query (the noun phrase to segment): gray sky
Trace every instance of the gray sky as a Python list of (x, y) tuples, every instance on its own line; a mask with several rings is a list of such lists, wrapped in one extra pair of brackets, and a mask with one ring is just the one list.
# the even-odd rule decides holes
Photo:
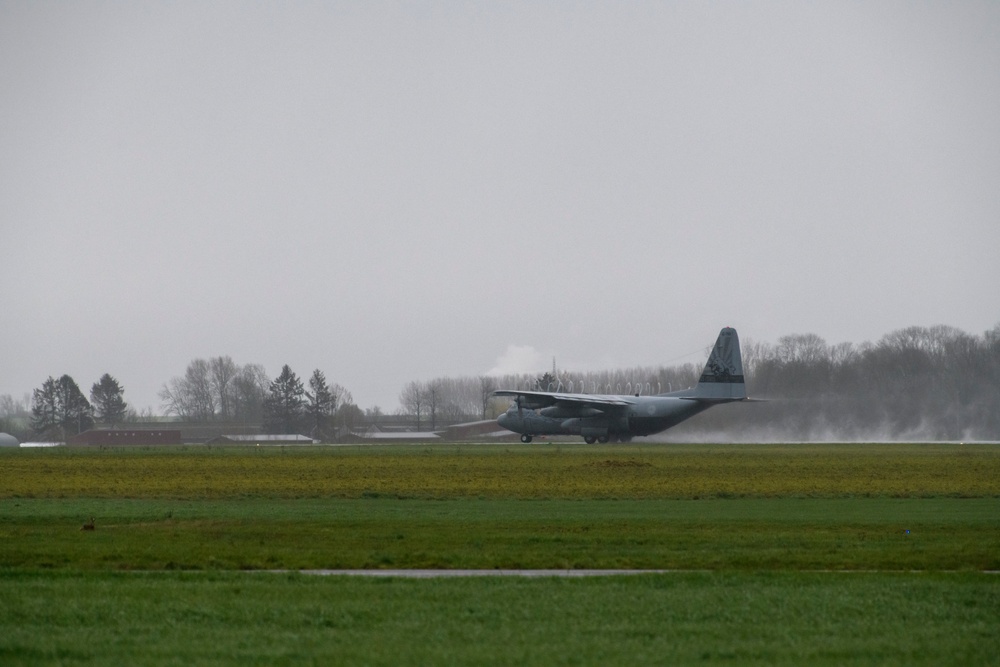
[(118, 378), (135, 408), (159, 407), (158, 390), (194, 358), (230, 355), (237, 363), (262, 363), (273, 378), (287, 362), (303, 379), (316, 368), (351, 391), (359, 405), (393, 411), (405, 382), (501, 370), (542, 372), (556, 355), (560, 368), (585, 370), (641, 364), (698, 362), (722, 326), (736, 326), (744, 339), (775, 342), (782, 334), (815, 332), (831, 343), (873, 341), (902, 326), (948, 324), (978, 335), (1000, 321), (1000, 5), (996, 2), (468, 2), (0, 2), (0, 393), (21, 397), (52, 375), (71, 374), (85, 392), (106, 371)]

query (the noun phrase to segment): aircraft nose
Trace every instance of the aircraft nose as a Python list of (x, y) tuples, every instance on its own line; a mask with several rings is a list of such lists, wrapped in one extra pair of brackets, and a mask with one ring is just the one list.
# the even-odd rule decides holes
[(506, 427), (507, 425), (508, 416), (507, 413), (503, 413), (498, 416), (497, 421), (498, 424), (503, 427)]

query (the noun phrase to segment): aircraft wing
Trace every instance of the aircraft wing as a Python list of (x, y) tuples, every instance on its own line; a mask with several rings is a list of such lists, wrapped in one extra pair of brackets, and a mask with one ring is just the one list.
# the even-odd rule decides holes
[(515, 397), (522, 406), (530, 409), (558, 405), (586, 406), (605, 411), (612, 409), (625, 407), (634, 403), (626, 397), (605, 395), (531, 391), (505, 390), (495, 390), (492, 395)]
[(768, 402), (768, 399), (746, 398), (728, 398), (706, 397), (693, 395), (689, 396), (677, 396), (679, 400), (697, 401), (697, 402), (717, 404), (735, 402)]

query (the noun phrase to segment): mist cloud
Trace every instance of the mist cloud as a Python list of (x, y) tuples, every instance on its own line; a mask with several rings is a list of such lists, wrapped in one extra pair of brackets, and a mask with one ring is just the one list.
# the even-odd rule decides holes
[(545, 355), (529, 345), (522, 345), (510, 344), (502, 355), (498, 357), (494, 365), (486, 374), (490, 376), (518, 375), (523, 374), (541, 374), (545, 372), (546, 368), (551, 366), (551, 358), (547, 359)]

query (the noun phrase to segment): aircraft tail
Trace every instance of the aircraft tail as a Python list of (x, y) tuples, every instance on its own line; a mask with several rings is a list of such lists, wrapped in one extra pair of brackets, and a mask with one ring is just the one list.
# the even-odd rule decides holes
[(691, 398), (715, 401), (743, 400), (747, 398), (739, 340), (735, 329), (727, 327), (721, 330), (707, 363)]

